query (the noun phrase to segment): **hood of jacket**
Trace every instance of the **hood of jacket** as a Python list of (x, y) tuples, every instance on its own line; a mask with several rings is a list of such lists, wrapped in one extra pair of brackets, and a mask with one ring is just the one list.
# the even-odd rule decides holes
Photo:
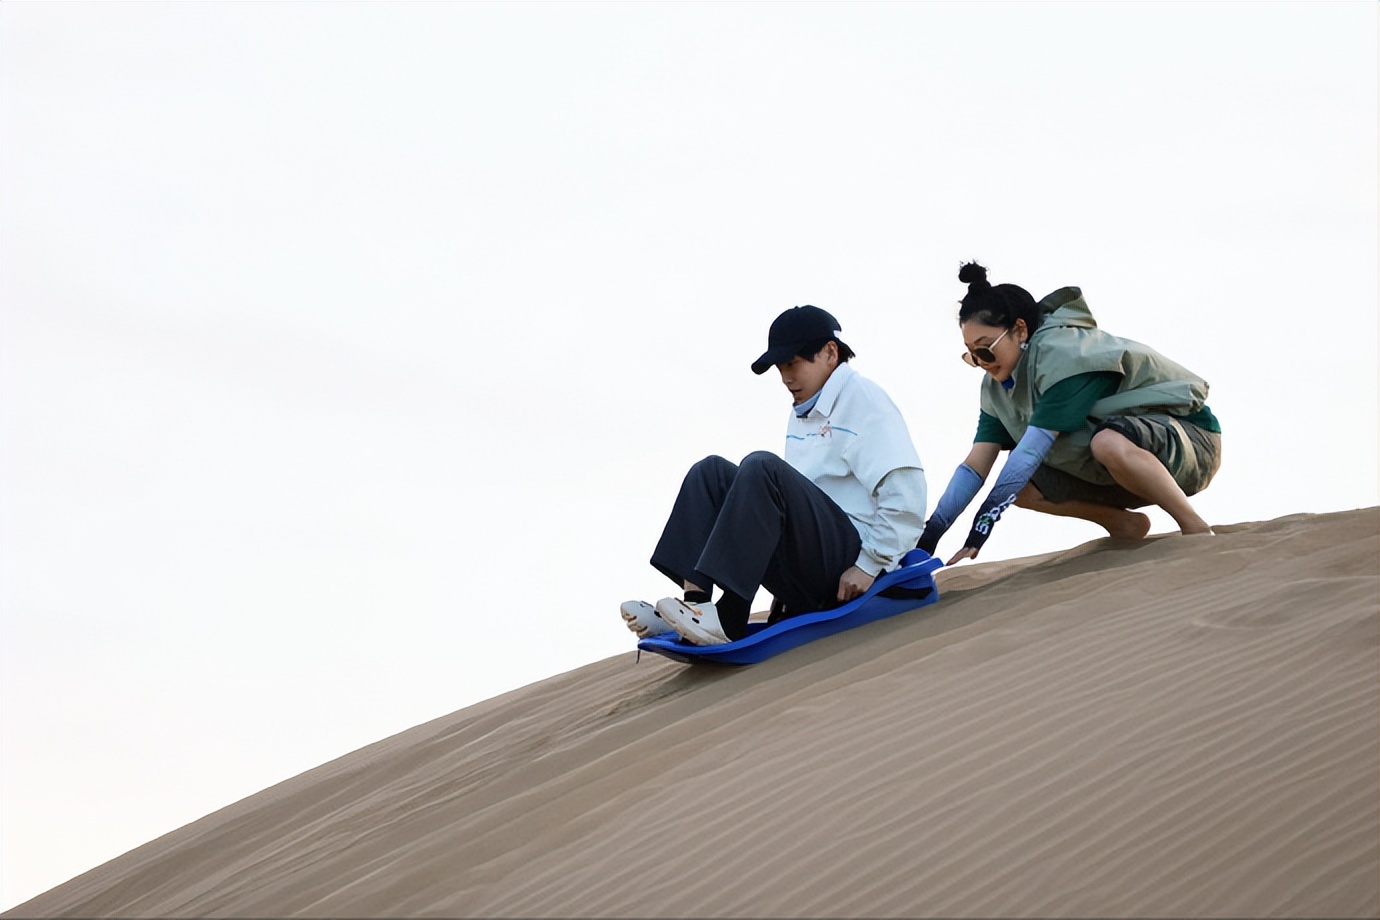
[(1078, 287), (1071, 286), (1060, 288), (1045, 297), (1038, 303), (1043, 315), (1040, 329), (1060, 327), (1096, 328), (1097, 324)]

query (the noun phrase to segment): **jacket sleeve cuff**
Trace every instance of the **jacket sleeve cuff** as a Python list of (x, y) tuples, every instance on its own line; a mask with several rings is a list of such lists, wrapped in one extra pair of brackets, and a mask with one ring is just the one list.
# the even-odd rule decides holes
[(854, 565), (865, 573), (874, 578), (889, 569), (889, 560), (883, 561), (871, 553), (864, 546)]

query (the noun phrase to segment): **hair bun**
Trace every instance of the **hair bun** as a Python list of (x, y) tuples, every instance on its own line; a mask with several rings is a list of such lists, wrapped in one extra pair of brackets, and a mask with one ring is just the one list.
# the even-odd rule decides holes
[(974, 261), (962, 265), (957, 278), (962, 282), (979, 287), (987, 285), (987, 270), (981, 265)]

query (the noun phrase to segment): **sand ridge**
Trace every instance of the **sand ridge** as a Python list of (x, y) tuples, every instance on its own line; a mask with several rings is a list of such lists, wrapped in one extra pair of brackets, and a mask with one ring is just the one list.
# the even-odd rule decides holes
[(1181, 916), (1378, 916), (1380, 898), (1380, 508), (1231, 525), (1214, 537), (1158, 537), (1132, 545), (1100, 540), (1067, 551), (940, 572), (942, 603), (814, 643), (750, 668), (693, 667), (631, 652), (572, 671), (419, 726), (298, 776), (141, 847), (13, 909), (4, 916)]

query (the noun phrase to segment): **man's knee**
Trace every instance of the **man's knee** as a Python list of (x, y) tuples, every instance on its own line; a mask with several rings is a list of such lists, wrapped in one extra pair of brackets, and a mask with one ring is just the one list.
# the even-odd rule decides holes
[(735, 469), (734, 465), (729, 461), (721, 456), (715, 455), (711, 455), (696, 462), (691, 468), (691, 472), (708, 473), (712, 472), (715, 473), (726, 470), (731, 470)]
[(700, 482), (716, 482), (726, 480), (731, 481), (737, 471), (737, 467), (725, 458), (715, 455), (711, 455), (697, 462), (691, 466), (685, 477), (685, 483)]
[(738, 474), (734, 481), (749, 489), (755, 489), (779, 483), (793, 472), (792, 468), (779, 456), (769, 451), (754, 451), (743, 458), (738, 467)]
[(751, 453), (744, 458), (739, 466), (740, 471), (752, 475), (758, 475), (771, 472), (787, 464), (782, 458), (769, 451), (759, 450)]

